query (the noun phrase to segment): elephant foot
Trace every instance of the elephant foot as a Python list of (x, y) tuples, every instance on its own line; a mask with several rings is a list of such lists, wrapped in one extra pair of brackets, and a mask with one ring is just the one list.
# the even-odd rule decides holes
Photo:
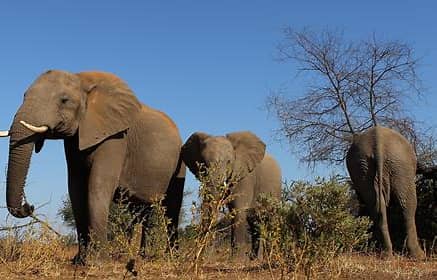
[(77, 253), (73, 258), (71, 261), (73, 265), (81, 266), (85, 266), (86, 264), (86, 258), (83, 254), (79, 253)]
[(144, 261), (152, 261), (158, 258), (158, 257), (154, 255), (148, 254), (144, 251), (141, 250), (138, 254)]
[(148, 256), (144, 250), (140, 250), (138, 254), (141, 258), (146, 259), (148, 258)]
[(392, 251), (385, 251), (381, 252), (381, 256), (380, 254), (381, 259), (388, 261), (392, 260), (394, 257)]
[(232, 258), (236, 260), (252, 260), (252, 254), (247, 250), (243, 248), (233, 248), (232, 251)]
[(411, 258), (412, 258), (418, 261), (422, 261), (426, 259), (426, 255), (425, 255), (424, 251), (419, 248), (415, 250), (411, 250), (410, 254)]
[(257, 251), (253, 250), (249, 252), (248, 255), (249, 259), (252, 261), (257, 260), (259, 257), (259, 253), (258, 255)]

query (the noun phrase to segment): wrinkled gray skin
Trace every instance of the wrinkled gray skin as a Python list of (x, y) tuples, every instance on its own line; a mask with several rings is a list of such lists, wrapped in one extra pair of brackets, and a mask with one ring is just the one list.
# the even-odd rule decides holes
[[(31, 215), (33, 207), (23, 201), (24, 187), (33, 149), (38, 153), (41, 149), (45, 139), (63, 139), (68, 171), (68, 188), (76, 224), (79, 244), (79, 251), (74, 259), (75, 263), (84, 265), (91, 234), (100, 242), (106, 242), (108, 212), (111, 200), (124, 191), (128, 191), (128, 199), (133, 202), (132, 207), (137, 210), (149, 206), (153, 199), (166, 195), (164, 204), (167, 208), (166, 214), (172, 220), (168, 230), (172, 233), (172, 242), (176, 239), (178, 220), (182, 200), (185, 175), (185, 167), (180, 159), (181, 138), (175, 124), (163, 113), (141, 104), (126, 84), (114, 75), (102, 72), (85, 72), (76, 74), (63, 71), (49, 71), (39, 76), (26, 92), (23, 103), (17, 111), (10, 130), (9, 160), (7, 174), (7, 204), (9, 212), (16, 217), (22, 218)], [(24, 121), (34, 126), (48, 126), (48, 132), (36, 133), (24, 127), (19, 121)], [(144, 227), (141, 249), (144, 250)]]
[[(280, 168), (276, 161), (269, 155), (265, 153), (265, 145), (257, 136), (250, 132), (246, 131), (227, 134), (226, 136), (211, 136), (202, 132), (197, 132), (191, 135), (182, 148), (181, 156), (183, 160), (193, 174), (199, 176), (198, 162), (207, 168), (213, 166), (220, 175), (216, 177), (229, 179), (230, 187), (230, 192), (235, 198), (228, 206), (229, 210), (236, 209), (236, 215), (233, 222), (232, 233), (232, 247), (239, 250), (240, 253), (245, 253), (252, 237), (252, 248), (250, 254), (252, 258), (258, 255), (259, 243), (258, 236), (250, 236), (249, 231), (253, 232), (252, 226), (247, 217), (247, 211), (253, 207), (257, 197), (260, 193), (270, 193), (273, 197), (280, 198), (281, 188), (281, 173)], [(221, 184), (224, 182), (216, 182)]]
[(352, 143), (347, 154), (346, 160), (347, 166), (353, 185), (361, 201), (365, 204), (370, 215), (381, 235), (383, 243), (385, 247), (385, 252), (388, 257), (392, 256), (392, 245), (389, 233), (387, 218), (388, 215), (387, 210), (390, 202), (393, 198), (398, 201), (402, 211), (407, 234), (407, 246), (412, 257), (422, 260), (425, 256), (419, 245), (417, 235), (415, 221), (415, 215), (417, 203), (415, 182), (416, 168), (416, 157), (412, 147), (408, 141), (401, 135), (394, 130), (379, 126), (368, 129), (365, 133), (353, 135)]

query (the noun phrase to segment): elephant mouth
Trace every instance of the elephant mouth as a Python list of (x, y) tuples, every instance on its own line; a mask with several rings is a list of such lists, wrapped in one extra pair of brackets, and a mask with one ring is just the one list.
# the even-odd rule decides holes
[(39, 153), (42, 149), (44, 145), (45, 141), (45, 138), (43, 137), (39, 137), (41, 138), (36, 139), (35, 144), (35, 153)]
[(20, 121), (20, 124), (24, 127), (30, 131), (34, 133), (35, 150), (36, 154), (40, 152), (43, 146), (46, 139), (61, 139), (72, 135), (63, 131), (61, 125), (63, 124), (60, 124), (54, 129), (47, 125), (37, 126), (31, 124), (24, 121)]

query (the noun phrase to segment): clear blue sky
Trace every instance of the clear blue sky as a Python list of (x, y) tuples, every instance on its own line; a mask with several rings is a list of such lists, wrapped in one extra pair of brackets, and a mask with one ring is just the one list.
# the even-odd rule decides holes
[[(1, 94), (0, 129), (7, 129), (27, 87), (43, 71), (54, 68), (72, 71), (102, 70), (116, 73), (128, 83), (142, 102), (168, 113), (178, 125), (184, 140), (193, 132), (201, 130), (213, 134), (221, 134), (238, 130), (252, 130), (268, 144), (268, 151), (278, 159), (286, 179), (309, 179), (315, 175), (299, 164), (297, 159), (287, 151), (287, 146), (274, 142), (273, 131), (279, 125), (273, 117), (269, 117), (264, 107), (265, 99), (269, 92), (285, 85), (289, 86), (291, 96), (301, 93), (299, 82), (294, 80), (296, 68), (291, 64), (280, 64), (274, 61), (275, 47), (281, 37), (281, 27), (343, 28), (348, 37), (355, 39), (366, 38), (374, 32), (382, 38), (408, 41), (423, 59), (421, 75), (428, 89), (426, 101), (417, 103), (411, 111), (430, 124), (435, 124), (435, 93), (437, 86), (437, 35), (436, 18), (437, 4), (433, 1), (232, 1), (59, 1), (2, 1), (0, 5), (0, 90)], [(67, 194), (66, 172), (62, 141), (48, 141), (40, 154), (34, 155), (26, 190), (28, 200), (36, 205), (51, 200), (50, 204), (38, 212), (47, 214), (53, 222), (62, 197)], [(0, 138), (0, 168), (6, 169), (8, 141)], [(5, 172), (0, 172), (0, 205), (5, 205)], [(194, 190), (197, 184), (190, 173), (186, 186)], [(319, 169), (320, 174), (329, 174), (330, 166)], [(0, 223), (3, 224), (6, 217), (5, 211), (0, 211)]]

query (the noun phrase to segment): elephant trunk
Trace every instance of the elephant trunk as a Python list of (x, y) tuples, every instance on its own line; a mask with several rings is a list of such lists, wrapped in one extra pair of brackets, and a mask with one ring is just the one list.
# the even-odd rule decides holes
[(36, 138), (34, 134), (19, 123), (22, 115), (19, 111), (15, 117), (10, 132), (9, 157), (7, 171), (7, 179), (6, 181), (7, 185), (6, 192), (7, 206), (10, 213), (17, 218), (22, 218), (30, 216), (33, 211), (33, 207), (26, 202), (23, 205), (24, 193), (24, 187)]

